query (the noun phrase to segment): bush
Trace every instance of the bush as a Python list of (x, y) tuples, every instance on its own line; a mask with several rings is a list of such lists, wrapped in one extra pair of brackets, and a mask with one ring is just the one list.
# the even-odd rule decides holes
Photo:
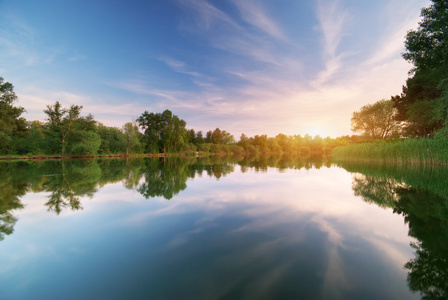
[(97, 134), (93, 132), (83, 131), (76, 131), (71, 135), (69, 140), (69, 144), (67, 148), (69, 154), (74, 155), (96, 155), (98, 151), (101, 144), (101, 137)]

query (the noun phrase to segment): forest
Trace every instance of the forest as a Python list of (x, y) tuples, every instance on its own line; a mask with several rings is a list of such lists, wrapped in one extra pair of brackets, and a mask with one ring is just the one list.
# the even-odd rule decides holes
[(71, 157), (105, 155), (120, 155), (170, 153), (192, 154), (197, 152), (208, 153), (233, 154), (284, 153), (296, 153), (304, 155), (315, 154), (329, 154), (334, 147), (349, 143), (347, 138), (330, 139), (318, 136), (302, 135), (289, 136), (282, 134), (272, 137), (265, 135), (257, 135), (249, 138), (243, 133), (237, 143), (229, 132), (218, 128), (204, 132), (186, 128), (186, 122), (167, 109), (161, 113), (157, 113), (145, 111), (133, 122), (128, 122), (120, 128), (106, 126), (95, 120), (93, 114), (81, 115), (82, 106), (74, 105), (65, 108), (57, 101), (45, 108), (46, 122), (28, 121), (21, 115), (26, 110), (16, 104), (18, 98), (11, 83), (5, 81), (0, 76), (0, 154), (6, 156), (44, 157), (46, 156)]

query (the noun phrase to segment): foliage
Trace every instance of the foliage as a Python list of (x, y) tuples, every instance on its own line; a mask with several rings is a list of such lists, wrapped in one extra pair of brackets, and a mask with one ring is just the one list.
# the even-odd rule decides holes
[(352, 131), (356, 132), (360, 132), (364, 135), (374, 140), (377, 140), (389, 138), (393, 136), (398, 136), (398, 134), (400, 127), (395, 119), (396, 111), (391, 100), (385, 100), (383, 99), (373, 104), (369, 104), (362, 107), (359, 112), (354, 112), (351, 121), (352, 127)]
[(135, 122), (129, 122), (125, 124), (124, 123), (122, 130), (122, 131), (124, 138), (124, 142), (126, 153), (127, 155), (131, 152), (135, 152), (137, 153), (141, 151), (142, 146), (140, 141), (141, 137), (140, 138), (141, 135)]
[(92, 131), (75, 130), (69, 135), (67, 151), (70, 155), (80, 156), (85, 155), (96, 155), (101, 144), (101, 137), (96, 133)]
[(23, 137), (26, 133), (26, 123), (25, 119), (20, 117), (25, 110), (23, 107), (13, 105), (17, 100), (17, 96), (14, 91), (14, 88), (12, 84), (4, 81), (2, 77), (0, 77), (0, 154), (6, 154), (13, 153), (15, 150), (12, 142), (15, 137)]
[(62, 155), (65, 155), (65, 151), (67, 146), (67, 136), (72, 130), (75, 126), (75, 123), (79, 117), (82, 106), (73, 105), (67, 109), (62, 107), (58, 100), (54, 105), (48, 105), (46, 110), (43, 111), (47, 116), (47, 130), (46, 134), (58, 143), (58, 147), (61, 151)]
[(125, 141), (126, 137), (121, 130), (115, 127), (109, 127), (99, 123), (96, 128), (96, 131), (99, 135), (101, 139), (101, 143), (98, 151), (99, 153), (114, 154), (121, 153), (125, 151)]
[(264, 153), (290, 153), (302, 155), (315, 154), (330, 154), (332, 149), (337, 146), (347, 144), (347, 141), (343, 139), (339, 139), (323, 138), (319, 136), (312, 137), (308, 135), (303, 136), (299, 135), (289, 136), (283, 134), (279, 134), (275, 137), (269, 137), (266, 135), (258, 135), (249, 138), (245, 134), (241, 134), (240, 141), (236, 144), (244, 149), (247, 154), (256, 155)]
[(186, 148), (187, 132), (185, 128), (186, 124), (184, 120), (180, 119), (169, 110), (166, 110), (162, 113), (150, 113), (146, 111), (136, 120), (144, 131), (144, 135), (143, 139), (146, 144), (147, 152), (165, 153), (174, 152), (178, 152)]
[(447, 26), (448, 22), (448, 2), (445, 0), (432, 0), (433, 4), (428, 7), (422, 9), (421, 13), (422, 19), (417, 30), (411, 30), (407, 32), (405, 44), (406, 50), (403, 54), (403, 57), (414, 64), (414, 72), (418, 72), (422, 70), (435, 69), (440, 68), (440, 65), (446, 66), (448, 63), (448, 30)]
[(432, 136), (434, 132), (441, 129), (445, 125), (446, 117), (446, 110), (448, 106), (448, 91), (446, 84), (448, 77), (448, 26), (448, 2), (445, 0), (433, 0), (430, 6), (422, 9), (421, 15), (423, 20), (419, 23), (418, 29), (408, 31), (405, 43), (406, 50), (403, 54), (403, 57), (414, 65), (414, 67), (409, 74), (413, 75), (407, 80), (406, 84), (403, 88), (403, 93), (399, 96), (392, 97), (395, 107), (398, 109), (397, 120), (406, 122), (405, 134), (410, 137)]

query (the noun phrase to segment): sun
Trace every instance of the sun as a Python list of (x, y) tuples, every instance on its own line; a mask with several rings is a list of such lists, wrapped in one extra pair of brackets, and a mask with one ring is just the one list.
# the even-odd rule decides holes
[(322, 128), (318, 127), (313, 127), (309, 129), (309, 132), (307, 132), (309, 135), (313, 137), (319, 135), (321, 137), (322, 137), (325, 131)]

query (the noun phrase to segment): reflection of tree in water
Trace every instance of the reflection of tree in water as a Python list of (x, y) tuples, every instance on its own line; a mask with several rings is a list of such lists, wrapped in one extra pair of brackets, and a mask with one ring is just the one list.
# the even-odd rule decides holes
[[(27, 168), (27, 164), (23, 164), (22, 161), (14, 164), (1, 163), (0, 168), (0, 222), (0, 240), (4, 239), (5, 235), (9, 235), (13, 233), (15, 225), (18, 219), (13, 215), (13, 211), (19, 210), (24, 208), (24, 206), (19, 199), (26, 194), (29, 189), (30, 184), (27, 180), (28, 172), (26, 172)], [(14, 172), (15, 170), (19, 170), (19, 172)]]
[(4, 235), (10, 235), (14, 230), (14, 226), (18, 219), (11, 213), (15, 210), (18, 210), (24, 207), (19, 198), (26, 193), (27, 186), (22, 183), (18, 183), (11, 182), (11, 176), (9, 176), (3, 172), (1, 172), (0, 191), (1, 189), (0, 198), (0, 240), (4, 240)]
[(369, 176), (369, 177), (362, 175), (358, 174), (354, 174), (352, 178), (352, 188), (354, 192), (355, 196), (359, 196), (363, 197), (364, 201), (371, 203), (375, 203), (377, 205), (384, 208), (394, 208), (398, 200), (398, 196), (396, 192), (395, 193), (395, 188), (401, 184), (394, 179), (384, 178), (377, 178)]
[(413, 188), (399, 188), (397, 191), (401, 198), (393, 212), (402, 214), (409, 225), (409, 234), (420, 241), (412, 246), (416, 249), (416, 257), (404, 266), (409, 271), (408, 280), (410, 288), (414, 291), (419, 291), (424, 295), (426, 299), (448, 299), (448, 201), (435, 194), (428, 191), (417, 190)]
[(82, 209), (80, 197), (87, 197), (92, 198), (94, 194), (97, 190), (96, 187), (101, 176), (101, 170), (96, 160), (77, 160), (73, 161), (61, 161), (59, 173), (53, 176), (47, 176), (43, 186), (45, 191), (50, 191), (49, 201), (45, 204), (48, 208), (48, 211), (53, 211), (58, 215), (64, 208), (69, 208), (74, 211)]
[(330, 163), (328, 159), (319, 158), (314, 161), (309, 160), (295, 156), (275, 155), (260, 155), (262, 156), (240, 158), (215, 156), (196, 158), (186, 158), (174, 157), (145, 160), (145, 166), (140, 170), (143, 174), (145, 181), (136, 188), (145, 198), (162, 197), (169, 200), (175, 195), (187, 187), (186, 183), (188, 179), (197, 176), (202, 176), (204, 173), (211, 177), (218, 179), (230, 173), (234, 172), (234, 165), (239, 164), (243, 173), (251, 167), (257, 171), (267, 171), (268, 167), (277, 168), (280, 170), (289, 169), (309, 169), (313, 167), (318, 168), (325, 166), (330, 167)]
[(145, 162), (145, 168), (142, 170), (145, 182), (139, 185), (137, 189), (146, 199), (156, 197), (163, 197), (168, 200), (186, 188), (187, 179), (192, 178), (205, 172), (210, 176), (216, 177), (218, 179), (223, 176), (234, 171), (233, 166), (213, 160), (206, 159), (199, 162), (196, 158), (191, 159), (187, 159), (175, 157), (171, 157), (167, 158), (163, 158), (147, 160)]
[(189, 174), (184, 162), (177, 159), (172, 159), (169, 158), (165, 159), (161, 159), (147, 160), (143, 172), (145, 180), (137, 189), (146, 199), (161, 196), (168, 200), (172, 198), (173, 196), (186, 188), (186, 181)]
[(270, 155), (264, 156), (235, 158), (231, 157), (210, 156), (197, 158), (193, 157), (147, 158), (121, 159), (79, 160), (1, 162), (0, 171), (0, 240), (12, 233), (17, 220), (13, 213), (14, 210), (19, 210), (24, 207), (20, 200), (26, 193), (32, 191), (36, 193), (44, 191), (50, 193), (49, 198), (45, 205), (49, 211), (59, 214), (65, 209), (70, 209), (74, 211), (82, 209), (82, 197), (92, 198), (99, 188), (109, 183), (122, 182), (126, 188), (138, 190), (145, 198), (160, 197), (171, 199), (177, 194), (187, 188), (187, 179), (205, 175), (219, 179), (233, 172), (237, 163), (243, 172), (251, 168), (257, 171), (265, 171), (269, 167), (276, 168), (280, 170), (291, 169), (330, 167), (329, 161), (321, 158), (310, 161), (296, 156), (286, 155)]
[[(446, 179), (448, 174), (447, 170), (417, 169), (418, 175), (411, 169), (398, 168), (383, 169), (381, 173), (377, 170), (363, 167), (359, 167), (365, 175), (356, 174), (353, 178), (353, 189), (356, 195), (360, 196), (367, 202), (376, 204), (382, 207), (391, 207), (394, 213), (403, 215), (405, 221), (409, 226), (409, 235), (417, 239), (419, 242), (410, 244), (416, 250), (415, 257), (404, 266), (408, 271), (408, 283), (412, 291), (422, 293), (425, 299), (448, 299), (448, 197), (446, 193)], [(407, 184), (408, 181), (420, 186), (416, 187)], [(414, 180), (420, 176), (423, 177), (421, 181)]]
[(422, 247), (421, 243), (417, 243), (411, 245), (416, 251), (416, 257), (405, 264), (405, 268), (409, 271), (408, 278), (409, 287), (415, 292), (420, 292), (424, 295), (424, 299), (448, 299), (448, 260), (445, 252), (444, 255), (432, 252)]
[(268, 168), (275, 168), (281, 171), (289, 169), (304, 169), (308, 170), (313, 168), (318, 169), (324, 166), (328, 168), (331, 167), (331, 161), (329, 157), (323, 156), (304, 157), (299, 155), (291, 154), (274, 154), (270, 155), (248, 156), (238, 161), (238, 163), (241, 167), (242, 172), (245, 173), (249, 168), (253, 168), (256, 172), (267, 172)]

